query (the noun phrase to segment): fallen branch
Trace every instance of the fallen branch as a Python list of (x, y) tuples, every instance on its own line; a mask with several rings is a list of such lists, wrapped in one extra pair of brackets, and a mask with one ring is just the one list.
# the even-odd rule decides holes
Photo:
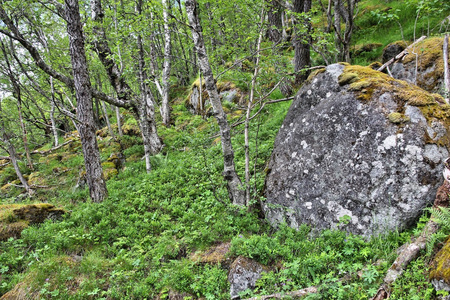
[(422, 37), (415, 41), (414, 43), (410, 45), (404, 50), (396, 56), (381, 66), (377, 71), (383, 71), (386, 67), (390, 65), (394, 62), (401, 59), (402, 58), (407, 54), (410, 48), (411, 48), (418, 43), (422, 41), (426, 38), (426, 36), (422, 36)]
[[(387, 299), (390, 294), (390, 290), (391, 286), (397, 278), (401, 276), (407, 266), (410, 262), (418, 257), (420, 251), (426, 248), (428, 238), (438, 230), (438, 224), (434, 221), (432, 216), (422, 231), (419, 237), (412, 241), (400, 247), (401, 250), (397, 258), (388, 270), (381, 286), (378, 290), (376, 294), (371, 300), (378, 300)], [(435, 209), (438, 207), (447, 207), (449, 204), (450, 184), (446, 179), (439, 189), (437, 190), (433, 208)]]
[(70, 140), (56, 147), (52, 148), (48, 150), (42, 151), (35, 150), (30, 153), (32, 154), (40, 154), (42, 155), (50, 153), (53, 151), (57, 150), (73, 142), (75, 140)]
[(263, 296), (254, 297), (246, 299), (244, 300), (256, 300), (277, 299), (282, 299), (285, 297), (301, 297), (305, 296), (309, 294), (317, 293), (317, 288), (315, 287), (309, 287), (307, 288), (295, 291), (284, 293), (277, 293), (269, 295)]

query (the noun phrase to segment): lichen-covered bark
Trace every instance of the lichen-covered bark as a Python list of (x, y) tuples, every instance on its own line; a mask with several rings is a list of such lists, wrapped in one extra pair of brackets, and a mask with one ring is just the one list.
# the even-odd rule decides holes
[(74, 84), (77, 101), (77, 117), (80, 122), (78, 125), (78, 129), (82, 145), (86, 171), (86, 176), (91, 197), (94, 202), (100, 202), (107, 197), (107, 191), (105, 182), (103, 175), (99, 151), (96, 138), (90, 79), (88, 73), (81, 22), (79, 12), (78, 0), (65, 0), (65, 8), (67, 24), (67, 30), (69, 37), (69, 42), (74, 80)]
[(227, 121), (226, 115), (222, 107), (216, 84), (209, 62), (204, 43), (202, 32), (202, 28), (199, 21), (198, 14), (198, 5), (196, 0), (189, 0), (185, 2), (189, 22), (191, 29), (200, 67), (205, 79), (205, 85), (213, 108), (214, 114), (220, 129), (220, 134), (224, 159), (224, 170), (223, 174), (227, 184), (229, 194), (234, 204), (241, 205), (245, 205), (245, 192), (242, 186), (242, 183), (235, 170), (234, 153), (231, 141), (231, 132), (230, 127)]

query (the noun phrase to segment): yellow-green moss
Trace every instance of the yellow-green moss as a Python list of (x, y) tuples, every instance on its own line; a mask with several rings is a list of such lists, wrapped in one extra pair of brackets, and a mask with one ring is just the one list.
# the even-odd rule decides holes
[(326, 70), (326, 68), (321, 68), (316, 70), (315, 70), (312, 72), (311, 72), (306, 81), (307, 82), (311, 82), (313, 78), (314, 78), (318, 75), (325, 72)]
[(230, 247), (230, 243), (229, 242), (227, 243), (223, 243), (213, 247), (207, 250), (202, 252), (198, 252), (191, 254), (190, 259), (193, 261), (201, 263), (218, 264), (222, 264), (228, 261), (229, 261), (229, 255), (228, 257)]
[(350, 72), (343, 72), (338, 78), (338, 84), (342, 86), (345, 85), (353, 83), (359, 80), (360, 79), (358, 75), (358, 74)]
[[(404, 64), (417, 62), (417, 67), (419, 74), (424, 74), (417, 76), (417, 84), (428, 91), (435, 90), (438, 82), (437, 78), (443, 78), (444, 73), (443, 50), (443, 38), (437, 37), (428, 38), (412, 47), (408, 54), (402, 61)], [(432, 72), (423, 72), (434, 65), (436, 67)]]
[[(352, 81), (348, 86), (348, 90), (354, 92), (359, 100), (364, 101), (370, 101), (386, 93), (392, 95), (392, 99), (397, 102), (397, 109), (393, 112), (404, 114), (405, 104), (418, 107), (426, 119), (428, 123), (435, 121), (441, 122), (445, 127), (447, 131), (450, 131), (450, 112), (449, 105), (443, 105), (444, 101), (440, 95), (436, 94), (431, 94), (422, 89), (417, 86), (413, 85), (401, 80), (397, 80), (381, 72), (379, 72), (368, 67), (346, 65), (339, 79), (340, 83)], [(444, 146), (450, 146), (449, 137), (446, 135), (437, 141), (433, 141), (424, 137), (425, 142), (434, 143)], [(397, 115), (393, 115), (392, 118)]]
[(433, 260), (431, 269), (430, 274), (430, 280), (442, 280), (450, 285), (450, 240), (448, 240), (444, 246), (438, 253)]
[(108, 162), (104, 162), (101, 164), (104, 169), (113, 168), (115, 168), (115, 166), (114, 162), (110, 161), (106, 161)]
[[(235, 84), (229, 81), (219, 81), (216, 83), (217, 91), (220, 93), (226, 91), (232, 90), (236, 90), (237, 92), (235, 99), (239, 99), (242, 97), (242, 93), (240, 89), (238, 88), (237, 88)], [(188, 95), (185, 100), (185, 105), (189, 105), (190, 101), (190, 99), (194, 91), (195, 90), (200, 91), (200, 80), (198, 77), (192, 84), (190, 89), (190, 93)], [(209, 96), (207, 92), (204, 78), (202, 78), (202, 88), (201, 86), (203, 103), (203, 106), (208, 98), (209, 100)], [(200, 106), (195, 109), (200, 110)]]
[(388, 115), (388, 117), (389, 121), (395, 124), (400, 124), (405, 123), (410, 121), (410, 118), (401, 113), (395, 112), (393, 112)]
[(104, 168), (103, 173), (103, 177), (104, 175), (105, 180), (109, 180), (110, 179), (118, 174), (118, 170), (115, 168)]
[(45, 176), (40, 172), (34, 172), (29, 175), (28, 184), (31, 185), (45, 185), (46, 181), (45, 180)]
[(123, 134), (131, 136), (140, 136), (140, 130), (138, 126), (133, 124), (125, 124), (123, 125), (122, 126), (122, 130)]
[(379, 69), (382, 65), (382, 63), (377, 61), (374, 62), (369, 65), (370, 68), (375, 70)]
[(56, 208), (54, 205), (46, 203), (38, 203), (36, 204), (12, 204), (0, 205), (0, 240), (5, 240), (11, 237), (19, 237), (22, 230), (27, 227), (31, 223), (41, 223), (48, 217), (51, 215), (60, 216), (66, 213), (64, 210)]

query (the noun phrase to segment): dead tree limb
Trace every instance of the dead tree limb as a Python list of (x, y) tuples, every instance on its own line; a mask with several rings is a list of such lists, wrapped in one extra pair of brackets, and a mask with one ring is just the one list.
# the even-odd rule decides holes
[(449, 97), (450, 89), (450, 75), (448, 61), (448, 34), (446, 34), (444, 39), (443, 50), (444, 68), (444, 72), (445, 92), (445, 100), (447, 104), (449, 104), (449, 100), (450, 96)]
[[(433, 220), (433, 215), (422, 231), (419, 237), (412, 241), (400, 247), (400, 251), (397, 258), (388, 270), (382, 284), (375, 295), (371, 300), (380, 300), (389, 298), (391, 286), (398, 277), (400, 277), (410, 262), (418, 257), (420, 251), (426, 248), (427, 242), (431, 235), (437, 232), (438, 228), (438, 224)], [(449, 204), (450, 184), (446, 179), (439, 189), (437, 190), (433, 208), (436, 209), (439, 207), (447, 207)], [(447, 169), (448, 159), (445, 164)]]
[(307, 288), (295, 291), (284, 293), (277, 293), (269, 295), (263, 296), (254, 297), (246, 299), (244, 300), (256, 300), (277, 299), (282, 299), (285, 297), (302, 297), (310, 294), (317, 293), (317, 288), (315, 287), (309, 287)]
[(403, 58), (413, 46), (422, 41), (427, 37), (425, 36), (423, 36), (417, 40), (412, 44), (410, 45), (404, 50), (396, 56), (381, 66), (377, 71), (383, 71), (386, 67), (399, 60)]
[(48, 150), (42, 151), (35, 150), (30, 153), (33, 154), (39, 154), (44, 155), (50, 153), (63, 147), (73, 142), (75, 140), (69, 140), (64, 143), (59, 145), (60, 146), (54, 147)]

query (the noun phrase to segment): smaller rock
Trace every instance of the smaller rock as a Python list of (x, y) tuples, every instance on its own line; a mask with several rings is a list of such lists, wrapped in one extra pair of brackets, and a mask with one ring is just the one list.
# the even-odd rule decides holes
[(233, 263), (230, 268), (228, 279), (230, 283), (230, 291), (231, 299), (239, 299), (239, 293), (244, 291), (248, 289), (253, 289), (257, 280), (261, 278), (261, 274), (265, 271), (265, 267), (257, 262), (245, 257), (239, 256)]
[(382, 56), (382, 62), (385, 63), (403, 51), (407, 46), (407, 44), (406, 43), (402, 41), (397, 41), (399, 42), (395, 42), (388, 45), (384, 48)]
[(220, 264), (223, 268), (227, 269), (232, 262), (230, 257), (228, 256), (231, 244), (228, 242), (226, 243), (222, 243), (212, 247), (202, 252), (197, 252), (190, 255), (190, 260), (203, 264)]

